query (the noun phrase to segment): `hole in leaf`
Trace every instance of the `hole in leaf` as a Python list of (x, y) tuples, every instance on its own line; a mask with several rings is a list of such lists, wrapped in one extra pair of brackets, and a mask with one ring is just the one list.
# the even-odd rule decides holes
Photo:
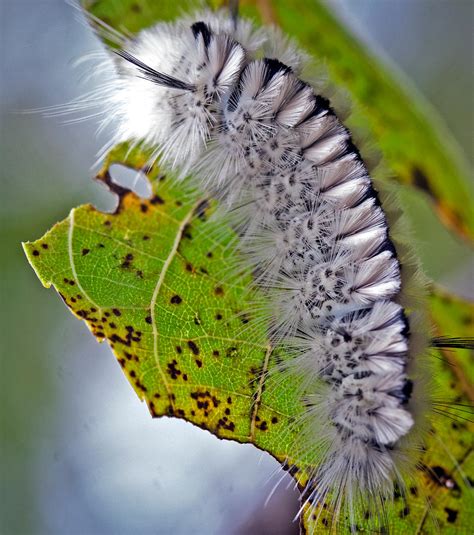
[(145, 174), (140, 170), (133, 169), (121, 164), (112, 164), (109, 170), (112, 180), (121, 186), (133, 191), (138, 197), (149, 199), (152, 194), (151, 184)]

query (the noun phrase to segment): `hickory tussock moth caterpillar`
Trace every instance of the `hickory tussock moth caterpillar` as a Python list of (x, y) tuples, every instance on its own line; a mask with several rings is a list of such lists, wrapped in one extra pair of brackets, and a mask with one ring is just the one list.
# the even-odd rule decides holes
[(338, 516), (345, 509), (351, 514), (362, 500), (370, 500), (374, 509), (392, 496), (394, 480), (402, 486), (407, 457), (412, 458), (424, 420), (416, 408), (429, 396), (410, 379), (431, 340), (423, 333), (424, 321), (408, 311), (414, 307), (400, 269), (399, 250), (392, 237), (385, 204), (381, 204), (369, 173), (349, 133), (327, 100), (300, 78), (307, 57), (276, 30), (256, 29), (247, 20), (232, 21), (226, 14), (205, 12), (167, 24), (159, 24), (130, 39), (95, 20), (99, 31), (121, 46), (113, 57), (116, 79), (95, 96), (106, 101), (106, 120), (116, 127), (110, 146), (127, 139), (154, 147), (161, 163), (184, 177), (190, 173), (202, 188), (221, 200), (233, 216), (240, 234), (239, 250), (248, 267), (258, 273), (257, 281), (267, 299), (269, 334), (274, 343), (289, 346), (294, 361), (283, 373), (305, 376), (306, 429), (298, 449), (304, 454), (317, 450), (319, 458), (304, 495), (307, 503), (329, 503)]

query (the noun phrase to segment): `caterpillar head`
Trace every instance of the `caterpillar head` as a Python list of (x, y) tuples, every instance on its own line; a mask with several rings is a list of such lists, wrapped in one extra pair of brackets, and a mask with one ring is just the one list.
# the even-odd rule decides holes
[(122, 50), (117, 51), (119, 82), (121, 89), (117, 94), (117, 105), (114, 112), (119, 116), (120, 138), (143, 140), (147, 145), (160, 147), (161, 158), (168, 166), (185, 174), (202, 153), (210, 139), (210, 130), (220, 121), (216, 103), (225, 91), (235, 85), (245, 60), (245, 52), (241, 45), (227, 35), (213, 33), (205, 22), (196, 22), (190, 26), (161, 24), (154, 27), (152, 32), (144, 31), (135, 40), (128, 42)]

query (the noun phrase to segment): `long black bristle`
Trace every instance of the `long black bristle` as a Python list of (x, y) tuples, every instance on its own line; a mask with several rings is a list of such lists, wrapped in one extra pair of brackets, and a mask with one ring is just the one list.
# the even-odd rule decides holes
[(196, 40), (200, 34), (201, 35), (204, 43), (204, 47), (208, 48), (210, 43), (212, 34), (210, 28), (206, 23), (202, 22), (196, 22), (190, 27)]
[(454, 337), (443, 336), (431, 339), (431, 346), (437, 348), (453, 348), (470, 349), (474, 349), (474, 337), (464, 337), (466, 338), (458, 337)]
[(118, 50), (114, 52), (127, 61), (135, 65), (138, 69), (145, 77), (147, 79), (155, 83), (166, 87), (190, 91), (194, 91), (196, 86), (182, 81), (169, 75), (160, 72), (150, 67), (126, 51), (122, 50)]

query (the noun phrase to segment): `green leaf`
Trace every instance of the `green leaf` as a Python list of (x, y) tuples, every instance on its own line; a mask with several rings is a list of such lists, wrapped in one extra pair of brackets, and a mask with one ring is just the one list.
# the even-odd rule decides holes
[[(288, 444), (284, 437), (289, 414), (297, 414), (297, 399), (286, 400), (277, 393), (265, 395), (269, 401), (262, 405), (262, 378), (268, 369), (269, 354), (264, 335), (264, 326), (255, 316), (243, 314), (249, 278), (222, 280), (223, 273), (231, 263), (234, 248), (228, 246), (235, 236), (217, 220), (209, 218), (213, 207), (204, 197), (183, 184), (164, 177), (156, 168), (147, 170), (155, 194), (150, 200), (143, 199), (112, 183), (108, 167), (119, 160), (138, 170), (145, 165), (147, 156), (136, 150), (126, 157), (127, 147), (122, 145), (112, 152), (99, 178), (120, 194), (118, 208), (114, 214), (101, 213), (89, 204), (73, 209), (68, 218), (58, 224), (39, 241), (25, 244), (25, 251), (44, 286), (53, 284), (71, 311), (86, 322), (94, 335), (101, 341), (106, 339), (140, 398), (146, 400), (152, 416), (166, 415), (184, 418), (211, 431), (219, 437), (254, 443), (281, 460), (287, 456)], [(245, 336), (248, 329), (253, 336)]]
[[(158, 168), (146, 169), (153, 188), (153, 195), (148, 201), (113, 184), (108, 170), (114, 162), (123, 162), (137, 170), (144, 169), (148, 156), (136, 150), (127, 156), (127, 146), (120, 146), (112, 152), (98, 178), (119, 194), (119, 204), (115, 214), (101, 213), (89, 204), (76, 208), (41, 239), (24, 245), (29, 260), (45, 287), (54, 286), (73, 313), (85, 322), (99, 341), (107, 340), (130, 382), (140, 398), (146, 401), (152, 416), (168, 415), (185, 419), (223, 438), (250, 443), (268, 452), (281, 462), (287, 461), (300, 486), (306, 482), (311, 459), (299, 459), (295, 466), (294, 454), (301, 428), (294, 423), (303, 412), (297, 385), (280, 379), (277, 373), (267, 375), (276, 365), (276, 355), (270, 353), (264, 337), (264, 326), (255, 313), (240, 314), (252, 308), (247, 301), (248, 278), (223, 279), (222, 274), (232, 263), (233, 248), (228, 246), (235, 235), (219, 219), (211, 217), (213, 206), (198, 192), (159, 173)], [(390, 526), (398, 533), (409, 533), (423, 521), (426, 533), (434, 533), (425, 498), (428, 494), (439, 523), (449, 532), (446, 509), (459, 511), (452, 530), (469, 526), (474, 516), (459, 466), (467, 473), (470, 434), (466, 421), (452, 422), (447, 416), (436, 423), (436, 433), (428, 439), (429, 447), (422, 463), (447, 476), (440, 480), (421, 472), (416, 476), (416, 495), (398, 499), (389, 511)], [(455, 381), (452, 369), (445, 361), (433, 359), (437, 378), (441, 380), (440, 399), (465, 399), (465, 393)], [(454, 330), (458, 327), (452, 314), (438, 311), (439, 297), (432, 297), (439, 325), (449, 319)], [(330, 522), (329, 513), (325, 512), (319, 522)], [(449, 458), (439, 444), (449, 444)], [(465, 322), (468, 313), (464, 310), (459, 317)], [(445, 478), (456, 483), (454, 491)], [(309, 529), (312, 521), (305, 517)]]
[[(135, 33), (159, 20), (164, 21), (171, 20), (183, 12), (184, 4), (170, 0), (161, 0), (157, 2), (145, 0), (81, 0), (81, 3), (86, 10), (113, 28), (121, 31), (125, 30), (129, 32)], [(191, 8), (193, 3), (189, 2), (188, 4)]]

